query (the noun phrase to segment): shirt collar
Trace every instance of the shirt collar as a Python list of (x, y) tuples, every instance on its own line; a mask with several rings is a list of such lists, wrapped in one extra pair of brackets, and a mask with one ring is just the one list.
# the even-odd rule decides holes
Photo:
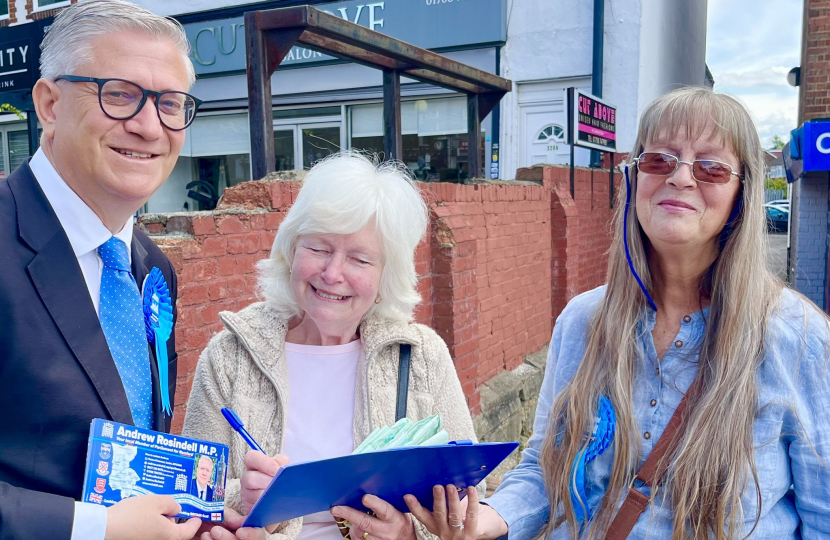
[[(708, 306), (694, 313), (689, 313), (690, 320), (688, 324), (702, 332), (704, 330), (709, 317), (710, 306)], [(638, 321), (639, 333), (641, 336), (648, 332), (652, 332), (656, 323), (656, 312), (651, 309), (646, 309), (644, 312), (644, 316)]]
[(132, 226), (133, 218), (129, 218), (122, 229), (114, 235), (110, 232), (97, 215), (89, 207), (65, 182), (45, 155), (42, 149), (38, 149), (29, 162), (29, 166), (62, 226), (77, 258), (95, 250), (112, 236), (116, 236), (124, 242), (131, 257)]

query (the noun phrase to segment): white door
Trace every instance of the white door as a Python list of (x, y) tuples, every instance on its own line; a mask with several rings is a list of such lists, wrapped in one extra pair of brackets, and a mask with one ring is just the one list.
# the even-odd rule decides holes
[(566, 121), (563, 104), (560, 100), (545, 104), (520, 106), (522, 139), (521, 148), (525, 149), (520, 167), (526, 167), (541, 163), (556, 164), (568, 164), (570, 159), (570, 147), (566, 143)]

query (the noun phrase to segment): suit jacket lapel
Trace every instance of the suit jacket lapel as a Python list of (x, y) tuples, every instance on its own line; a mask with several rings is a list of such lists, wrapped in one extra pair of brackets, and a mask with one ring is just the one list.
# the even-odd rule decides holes
[(146, 250), (134, 233), (133, 235), (131, 245), (131, 269), (140, 293), (142, 290), (143, 283), (149, 273), (150, 270), (147, 266), (146, 260), (148, 255)]
[[(155, 348), (148, 340), (152, 385), (153, 425), (153, 429), (157, 431), (166, 431), (165, 417), (162, 405), (160, 390), (160, 382), (157, 356), (156, 358)], [(143, 293), (143, 285), (145, 280), (151, 269), (147, 265), (148, 253), (136, 235), (133, 234), (131, 245), (131, 270), (136, 281), (140, 293)]]
[(118, 422), (132, 424), (132, 416), (120, 376), (112, 358), (76, 257), (61, 225), (27, 165), (9, 177), (8, 181), (17, 205), (18, 227), (20, 236), (37, 254), (27, 269), (41, 299), (78, 362), (85, 371), (113, 420)]

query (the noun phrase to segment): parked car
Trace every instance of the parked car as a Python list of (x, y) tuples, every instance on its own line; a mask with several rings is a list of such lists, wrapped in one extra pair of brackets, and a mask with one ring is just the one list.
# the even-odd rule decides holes
[(766, 211), (768, 228), (768, 232), (787, 232), (788, 228), (789, 208), (789, 201), (782, 201), (787, 204), (781, 204), (776, 201), (772, 201), (764, 205)]
[(765, 204), (771, 204), (776, 205), (783, 206), (789, 209), (790, 205), (790, 201), (787, 199), (775, 199), (777, 200), (772, 200)]

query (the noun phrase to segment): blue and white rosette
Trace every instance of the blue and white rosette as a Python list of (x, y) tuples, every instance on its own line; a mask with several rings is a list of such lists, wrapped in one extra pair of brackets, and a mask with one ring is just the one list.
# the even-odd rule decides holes
[(145, 326), (149, 343), (154, 346), (158, 367), (160, 392), (163, 410), (168, 416), (172, 416), (172, 412), (169, 391), (167, 342), (173, 332), (173, 307), (168, 286), (161, 271), (157, 267), (153, 267), (143, 283), (142, 297)]
[(609, 398), (604, 395), (600, 395), (598, 401), (597, 415), (594, 421), (594, 428), (586, 446), (581, 453), (577, 455), (572, 469), (570, 487), (570, 495), (576, 518), (578, 522), (589, 522), (592, 518), (592, 513), (588, 503), (585, 487), (585, 469), (588, 463), (600, 455), (611, 445), (615, 432), (616, 417), (614, 408)]

